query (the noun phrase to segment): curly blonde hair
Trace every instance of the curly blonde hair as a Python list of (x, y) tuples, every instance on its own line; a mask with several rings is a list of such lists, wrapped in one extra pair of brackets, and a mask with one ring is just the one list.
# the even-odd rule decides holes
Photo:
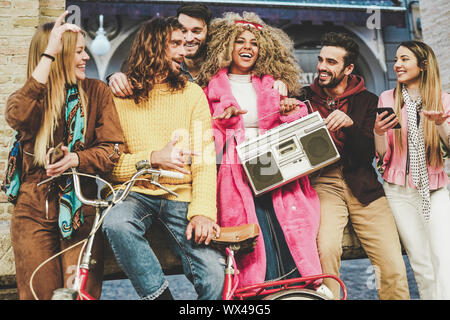
[[(278, 28), (272, 27), (266, 24), (259, 16), (252, 12), (243, 12), (241, 17), (238, 13), (228, 12), (221, 18), (213, 19), (209, 27), (208, 35), (209, 39), (208, 43), (206, 59), (202, 65), (197, 82), (201, 87), (206, 87), (211, 78), (218, 73), (220, 69), (231, 66), (233, 48), (235, 39), (242, 33), (247, 30), (253, 33), (257, 39), (259, 50), (258, 58), (251, 73), (257, 76), (271, 75), (276, 79), (280, 79), (286, 84), (290, 94), (297, 95), (301, 87), (300, 83), (302, 71), (299, 66), (298, 62), (293, 53), (293, 42), (285, 32)], [(240, 23), (236, 24), (235, 21), (243, 20), (252, 23), (259, 24), (262, 28), (258, 28)]]

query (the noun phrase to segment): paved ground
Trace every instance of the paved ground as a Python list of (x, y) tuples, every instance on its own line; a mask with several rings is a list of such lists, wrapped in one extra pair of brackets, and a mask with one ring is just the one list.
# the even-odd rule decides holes
[[(368, 259), (359, 259), (357, 260), (347, 260), (342, 262), (341, 271), (341, 277), (348, 288), (349, 300), (374, 300), (378, 299), (373, 269)], [(108, 300), (134, 300), (139, 298), (133, 288), (129, 280), (123, 280), (105, 281), (101, 299)], [(175, 299), (194, 300), (197, 296), (191, 283), (182, 275), (168, 276), (169, 286)], [(407, 257), (405, 261), (407, 268), (409, 285), (411, 293), (411, 299), (419, 299), (417, 288)]]

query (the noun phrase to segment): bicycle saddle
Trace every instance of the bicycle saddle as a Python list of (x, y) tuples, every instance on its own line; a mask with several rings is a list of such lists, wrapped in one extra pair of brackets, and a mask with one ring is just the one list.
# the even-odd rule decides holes
[(212, 239), (212, 244), (221, 251), (225, 251), (225, 248), (228, 247), (235, 252), (251, 252), (256, 245), (256, 239), (259, 234), (259, 227), (255, 224), (247, 224), (243, 225), (230, 227), (221, 227), (220, 232), (220, 237)]

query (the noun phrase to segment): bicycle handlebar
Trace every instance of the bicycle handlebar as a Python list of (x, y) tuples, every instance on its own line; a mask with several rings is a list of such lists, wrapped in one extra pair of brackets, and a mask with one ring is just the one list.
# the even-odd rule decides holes
[(77, 170), (73, 167), (71, 168), (73, 179), (75, 193), (77, 197), (83, 204), (88, 205), (94, 206), (105, 207), (109, 205), (110, 204), (106, 201), (100, 200), (92, 200), (86, 199), (83, 195), (81, 191), (80, 182)]
[[(97, 200), (99, 199), (94, 200), (86, 199), (83, 195), (81, 189), (80, 183), (79, 174), (75, 168), (71, 168), (71, 173), (73, 177), (74, 187), (75, 193), (78, 198), (83, 204), (92, 206), (105, 207), (109, 206), (111, 203), (115, 204), (123, 200), (129, 193), (134, 184), (138, 177), (145, 175), (151, 175), (152, 177), (150, 181), (153, 184), (177, 196), (177, 194), (161, 185), (155, 181), (160, 177), (165, 177), (178, 179), (182, 179), (185, 175), (182, 173), (176, 172), (160, 169), (156, 169), (152, 168), (150, 162), (147, 160), (143, 160), (136, 163), (136, 168), (137, 172), (133, 175), (125, 189), (117, 200), (113, 199), (112, 201)], [(38, 186), (49, 181), (53, 180), (57, 176), (47, 179), (38, 183)]]
[(129, 183), (119, 198), (119, 199), (113, 202), (114, 204), (119, 202), (124, 199), (128, 195), (136, 180), (139, 176), (148, 174), (152, 175), (152, 179), (150, 182), (155, 185), (177, 196), (177, 194), (167, 189), (158, 183), (153, 180), (159, 178), (160, 176), (172, 178), (182, 179), (184, 176), (184, 174), (177, 172), (170, 171), (161, 169), (153, 169), (149, 161), (147, 160), (143, 160), (136, 163), (136, 167), (137, 171), (131, 178)]

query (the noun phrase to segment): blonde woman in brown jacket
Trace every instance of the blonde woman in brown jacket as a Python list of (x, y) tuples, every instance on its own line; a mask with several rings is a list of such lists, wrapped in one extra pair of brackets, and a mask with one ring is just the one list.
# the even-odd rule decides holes
[[(80, 172), (100, 175), (111, 171), (119, 156), (123, 143), (123, 136), (114, 104), (109, 88), (99, 80), (87, 79), (85, 75), (86, 62), (89, 58), (86, 52), (83, 33), (78, 26), (64, 23), (66, 11), (53, 23), (47, 23), (38, 27), (31, 42), (28, 61), (28, 79), (23, 87), (11, 95), (7, 101), (6, 120), (11, 127), (19, 133), (21, 161), (20, 172), (20, 185), (11, 222), (11, 237), (15, 259), (17, 285), (20, 299), (50, 299), (55, 288), (70, 287), (74, 278), (81, 246), (72, 249), (45, 264), (33, 275), (34, 271), (46, 260), (62, 250), (83, 239), (90, 233), (95, 208), (81, 206), (71, 192), (70, 176), (62, 176), (49, 183), (37, 186), (39, 182), (53, 176), (58, 176), (71, 167), (76, 167)], [(100, 231), (94, 245), (93, 258), (97, 262), (91, 270), (86, 290), (96, 298), (100, 297), (103, 272), (102, 253), (103, 242)], [(82, 190), (87, 198), (96, 198), (97, 186), (94, 179), (82, 179)], [(50, 165), (49, 155), (52, 148), (62, 142), (63, 158)], [(33, 276), (32, 287), (29, 279)]]

